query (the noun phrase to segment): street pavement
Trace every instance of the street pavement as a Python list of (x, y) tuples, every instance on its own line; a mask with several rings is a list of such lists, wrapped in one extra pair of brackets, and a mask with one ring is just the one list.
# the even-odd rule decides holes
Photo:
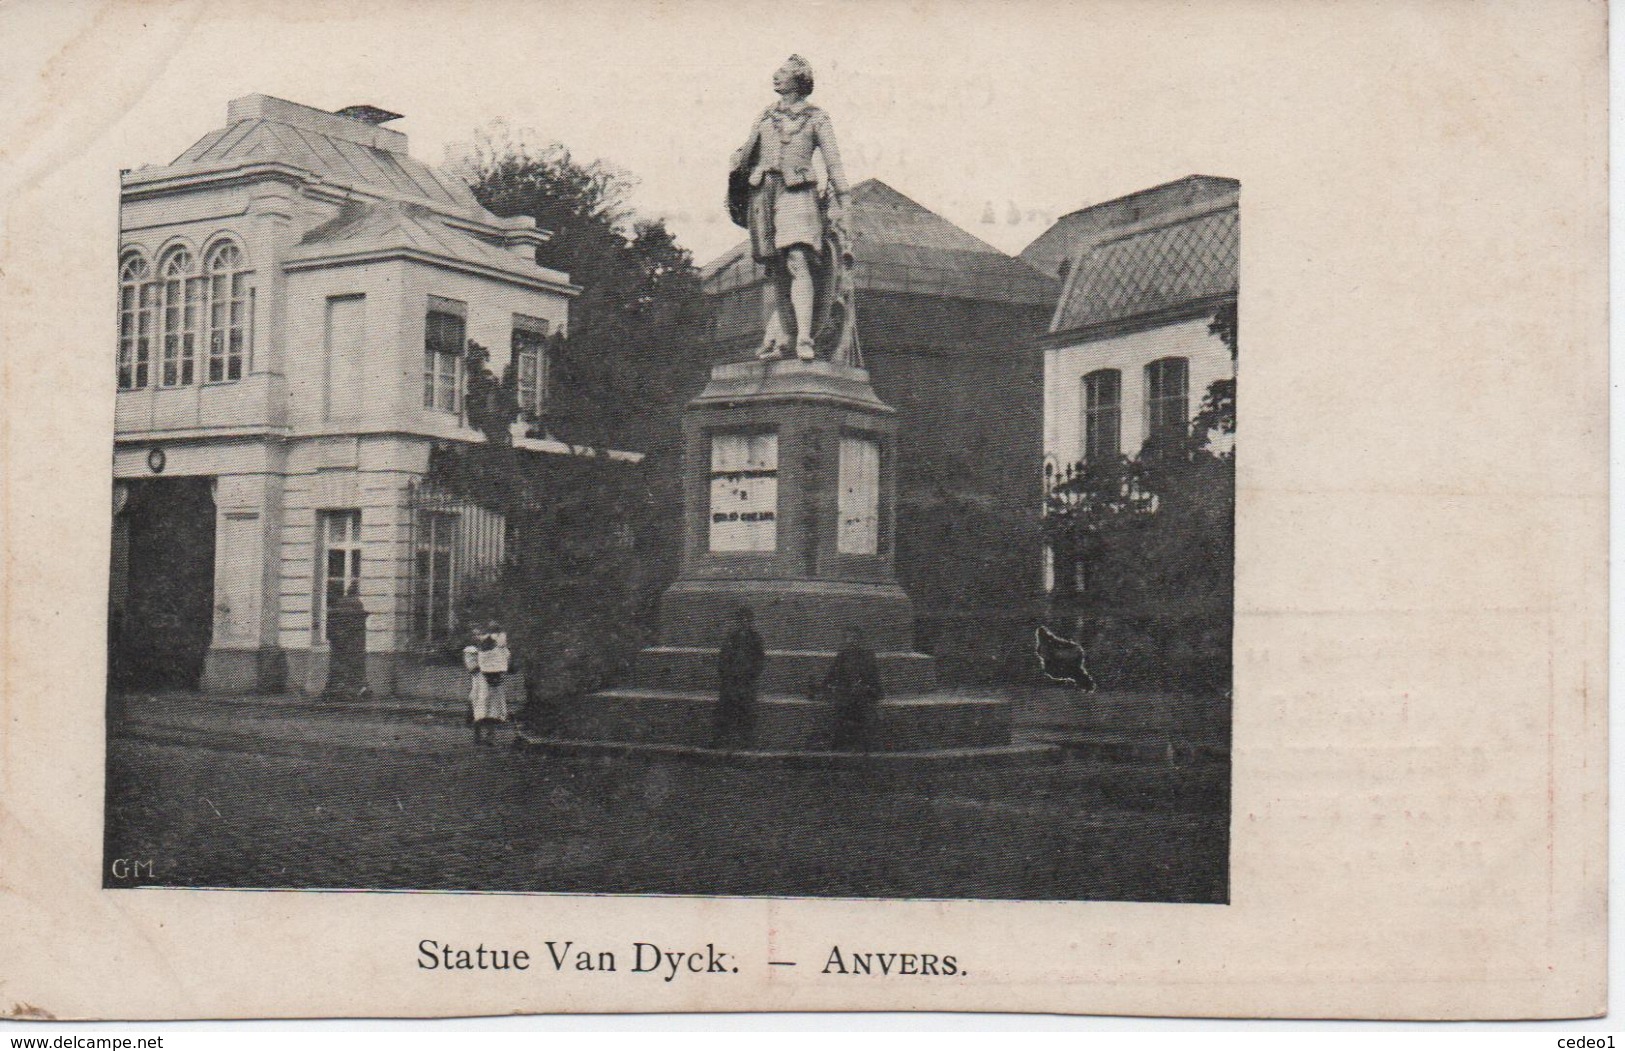
[(154, 875), (139, 882), (175, 886), (472, 890), (526, 892), (1220, 902), (1227, 896), (1229, 762), (1222, 720), (1198, 718), (1151, 697), (1092, 697), (1046, 691), (1024, 698), (1018, 723), (1023, 738), (1063, 743), (1063, 761), (1029, 768), (908, 771), (734, 768), (638, 756), (571, 757), (511, 748), (511, 730), (503, 728), (496, 747), (477, 747), (456, 709), (438, 712), (385, 702), (328, 706), (297, 696), (220, 698), (181, 693), (124, 697), (109, 736), (107, 857), (150, 859)]

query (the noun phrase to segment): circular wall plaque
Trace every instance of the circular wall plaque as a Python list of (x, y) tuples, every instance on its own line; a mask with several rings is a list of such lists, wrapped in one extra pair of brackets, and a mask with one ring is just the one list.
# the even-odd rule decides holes
[(163, 449), (159, 448), (154, 448), (149, 451), (146, 460), (147, 464), (150, 470), (155, 474), (162, 473), (166, 465), (166, 455)]

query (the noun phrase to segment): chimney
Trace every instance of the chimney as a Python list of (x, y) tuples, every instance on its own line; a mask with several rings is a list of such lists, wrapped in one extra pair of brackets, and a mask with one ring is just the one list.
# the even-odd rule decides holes
[(401, 114), (391, 112), (369, 104), (350, 105), (334, 112), (336, 115), (374, 126), (379, 126), (401, 118)]

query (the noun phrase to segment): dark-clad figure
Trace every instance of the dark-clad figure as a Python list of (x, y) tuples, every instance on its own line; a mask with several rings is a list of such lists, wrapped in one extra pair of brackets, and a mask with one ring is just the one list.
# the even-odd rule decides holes
[(762, 640), (754, 629), (752, 610), (741, 606), (736, 613), (736, 624), (721, 645), (718, 661), (719, 698), (716, 711), (713, 742), (713, 748), (735, 750), (747, 748), (752, 741), (756, 718), (757, 686), (765, 661), (765, 651)]
[(882, 682), (875, 653), (863, 643), (860, 632), (855, 628), (847, 628), (841, 645), (822, 684), (822, 691), (834, 705), (836, 714), (833, 746), (836, 750), (853, 751), (868, 751), (870, 747), (870, 733), (877, 707), (883, 696)]
[(352, 582), (345, 593), (331, 602), (326, 618), (326, 635), (329, 645), (329, 670), (324, 695), (330, 698), (358, 699), (370, 693), (366, 680), (367, 612), (360, 597), (359, 582)]

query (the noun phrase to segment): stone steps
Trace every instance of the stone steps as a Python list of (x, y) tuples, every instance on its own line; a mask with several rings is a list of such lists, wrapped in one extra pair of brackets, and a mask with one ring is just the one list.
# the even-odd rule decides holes
[[(717, 688), (717, 649), (685, 646), (652, 646), (639, 651), (632, 683), (639, 688), (662, 690), (694, 690), (714, 693)], [(768, 650), (759, 688), (762, 692), (806, 696), (811, 684), (822, 680), (836, 656), (833, 651), (805, 650)], [(925, 654), (909, 652), (884, 652), (876, 655), (886, 695), (926, 693), (937, 687), (935, 658)]]
[(955, 769), (1018, 766), (1059, 762), (1062, 750), (1051, 745), (1033, 744), (929, 749), (912, 751), (873, 751), (868, 753), (756, 748), (734, 752), (685, 745), (535, 737), (521, 732), (516, 738), (514, 746), (526, 750), (572, 757), (642, 757), (693, 762), (697, 764), (798, 769), (853, 769), (906, 770), (951, 767)]
[[(691, 690), (663, 690), (628, 687), (605, 690), (582, 698), (560, 711), (556, 738), (624, 744), (659, 745), (704, 748), (714, 739), (715, 692)], [(1011, 737), (1011, 705), (1001, 698), (948, 693), (933, 693), (886, 698), (878, 707), (871, 733), (871, 748), (878, 753), (1009, 746)], [(834, 706), (791, 695), (769, 693), (759, 697), (753, 747), (760, 751), (827, 752), (835, 722)]]

